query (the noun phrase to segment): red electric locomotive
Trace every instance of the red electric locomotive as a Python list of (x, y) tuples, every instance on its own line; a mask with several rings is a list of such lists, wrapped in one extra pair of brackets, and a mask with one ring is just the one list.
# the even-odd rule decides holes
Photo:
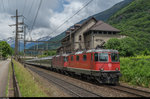
[(97, 49), (92, 49), (94, 50), (83, 51), (77, 52), (73, 54), (58, 56), (53, 57), (52, 62), (52, 67), (58, 70), (69, 73), (78, 75), (82, 77), (86, 77), (88, 78), (97, 80), (100, 84), (101, 83), (115, 84), (119, 82), (119, 76), (121, 76), (120, 69), (119, 54), (117, 50), (113, 50)]

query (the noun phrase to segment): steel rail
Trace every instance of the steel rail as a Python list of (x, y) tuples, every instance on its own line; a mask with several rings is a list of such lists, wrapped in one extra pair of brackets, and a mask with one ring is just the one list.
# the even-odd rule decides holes
[[(47, 80), (52, 81), (54, 83), (60, 86), (60, 87), (62, 87), (67, 90), (76, 95), (76, 96), (78, 96), (78, 97), (83, 97), (82, 95), (76, 92), (74, 92), (73, 90), (67, 88), (67, 87), (64, 87), (62, 84), (58, 83), (59, 81), (63, 81), (63, 83), (65, 83), (68, 84), (68, 86), (70, 85), (72, 87), (73, 86), (74, 88), (77, 88), (79, 89), (86, 92), (87, 93), (91, 94), (91, 95), (94, 95), (94, 97), (103, 97), (97, 94), (75, 85), (71, 83), (67, 82), (65, 80), (59, 79), (51, 75), (49, 75), (50, 74), (45, 73), (38, 70), (36, 70), (31, 67), (29, 67), (30, 70), (32, 68), (32, 71), (33, 71), (39, 74), (40, 73), (40, 76), (44, 77), (44, 78), (46, 78)], [(55, 81), (54, 80), (52, 80), (52, 77), (53, 79), (56, 79)], [(56, 80), (59, 80), (57, 83)], [(45, 75), (45, 76), (42, 75)], [(51, 79), (50, 78), (51, 78)]]
[[(140, 97), (150, 97), (150, 92), (145, 91), (134, 88), (129, 87), (121, 85), (117, 86), (108, 86), (106, 87), (110, 88), (121, 91), (126, 93)], [(147, 94), (147, 95), (146, 96), (146, 94)]]
[[(148, 97), (150, 97), (150, 92), (144, 91), (142, 90), (129, 87), (120, 85), (118, 86), (108, 86), (104, 85), (104, 87), (112, 88), (113, 89), (123, 92), (136, 96), (141, 97), (147, 97), (147, 95), (139, 94), (138, 94), (139, 93), (142, 92), (140, 93), (148, 94)], [(125, 90), (123, 90), (124, 87)], [(37, 68), (39, 68), (38, 66)], [(137, 91), (135, 92), (133, 91)], [(127, 91), (127, 89), (128, 89), (128, 90)], [(137, 93), (136, 92), (137, 92), (139, 92)]]

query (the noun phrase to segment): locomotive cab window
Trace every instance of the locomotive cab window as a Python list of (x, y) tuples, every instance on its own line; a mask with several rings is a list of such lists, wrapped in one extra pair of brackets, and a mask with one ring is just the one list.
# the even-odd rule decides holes
[(99, 61), (103, 62), (107, 62), (108, 60), (108, 53), (99, 53)]
[(95, 61), (98, 61), (98, 53), (95, 53), (94, 56)]
[(86, 61), (87, 60), (87, 56), (85, 55), (83, 55), (83, 61)]
[(119, 54), (115, 53), (111, 53), (111, 61), (114, 62), (119, 62)]

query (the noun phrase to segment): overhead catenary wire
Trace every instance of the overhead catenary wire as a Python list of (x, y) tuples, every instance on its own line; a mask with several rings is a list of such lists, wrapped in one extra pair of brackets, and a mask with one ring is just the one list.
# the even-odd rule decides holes
[(67, 22), (80, 12), (82, 10), (92, 2), (94, 0), (91, 0), (89, 1), (80, 9), (78, 11), (65, 21), (59, 26), (58, 26), (56, 30), (53, 31), (50, 35), (54, 33), (60, 28)]
[[(42, 4), (42, 0), (40, 0), (39, 6), (35, 17), (34, 20), (33, 24), (31, 28), (30, 35), (36, 22), (37, 17), (41, 6)], [(32, 40), (32, 37), (31, 38)]]
[(13, 11), (11, 8), (12, 5), (10, 4), (10, 0), (8, 0), (8, 8), (11, 14)]
[[(35, 1), (36, 0), (32, 0), (32, 1), (31, 5), (27, 14), (28, 19), (31, 15), (32, 8)], [(26, 19), (28, 22), (29, 23), (32, 21), (27, 19)], [(32, 25), (28, 24), (29, 27), (32, 27), (30, 26)]]
[[(72, 15), (74, 16), (72, 16), (65, 21), (54, 31), (53, 30), (52, 34), (56, 32), (55, 31), (56, 31), (61, 27), (67, 22), (71, 19), (82, 10), (92, 2), (94, 0), (91, 0), (89, 1), (80, 9), (74, 14)], [(62, 41), (57, 39), (59, 38), (55, 38), (55, 40), (59, 40), (54, 43), (58, 43)]]
[[(78, 11), (65, 21), (55, 30), (50, 34), (50, 35), (54, 33), (56, 32), (54, 31), (56, 31), (60, 28), (67, 22), (80, 12), (82, 10), (92, 2), (94, 0), (91, 0), (89, 1), (80, 9)], [(58, 41), (55, 42), (58, 43), (62, 41), (60, 40)], [(59, 40), (57, 39), (59, 38), (55, 39), (55, 40)]]
[[(52, 35), (54, 33), (60, 28), (67, 22), (80, 12), (82, 10), (92, 2), (94, 0), (91, 0), (89, 1), (81, 8), (74, 14), (69, 18), (65, 21), (55, 30), (49, 35), (48, 36)], [(60, 40), (56, 42), (61, 42), (61, 40)], [(55, 39), (55, 40), (59, 40), (57, 39), (59, 38)], [(58, 33), (58, 35), (59, 35), (59, 34)]]
[(32, 2), (27, 15), (30, 15), (33, 5), (35, 1), (33, 0), (32, 1)]
[[(89, 1), (81, 8), (74, 14), (60, 25), (57, 29), (53, 31), (50, 35), (54, 33), (56, 32), (54, 31), (56, 31), (60, 28), (67, 22), (80, 12), (82, 10), (92, 2), (94, 0), (91, 0)], [(35, 22), (34, 20), (34, 24), (33, 24), (29, 35), (31, 35), (31, 33), (33, 29), (33, 27), (35, 23)], [(56, 42), (58, 42), (58, 43), (62, 41), (60, 40)], [(36, 17), (37, 17), (38, 13), (37, 13)], [(59, 38), (55, 39), (56, 40)], [(34, 19), (36, 20), (36, 18)], [(41, 5), (41, 4), (40, 3), (40, 5)], [(40, 6), (39, 7), (40, 9)], [(38, 9), (38, 11), (39, 11), (39, 10)]]
[(2, 0), (2, 4), (4, 12), (5, 12), (4, 1)]
[(25, 1), (24, 4), (23, 10), (22, 13), (24, 16), (24, 12), (26, 5), (27, 1), (25, 0), (23, 1)]

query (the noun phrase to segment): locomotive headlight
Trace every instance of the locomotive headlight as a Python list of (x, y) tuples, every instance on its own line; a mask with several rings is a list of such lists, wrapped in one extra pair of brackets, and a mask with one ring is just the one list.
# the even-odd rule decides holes
[(118, 69), (120, 68), (116, 68), (116, 71), (120, 70)]
[(101, 67), (101, 71), (104, 71), (103, 67), (102, 69)]

